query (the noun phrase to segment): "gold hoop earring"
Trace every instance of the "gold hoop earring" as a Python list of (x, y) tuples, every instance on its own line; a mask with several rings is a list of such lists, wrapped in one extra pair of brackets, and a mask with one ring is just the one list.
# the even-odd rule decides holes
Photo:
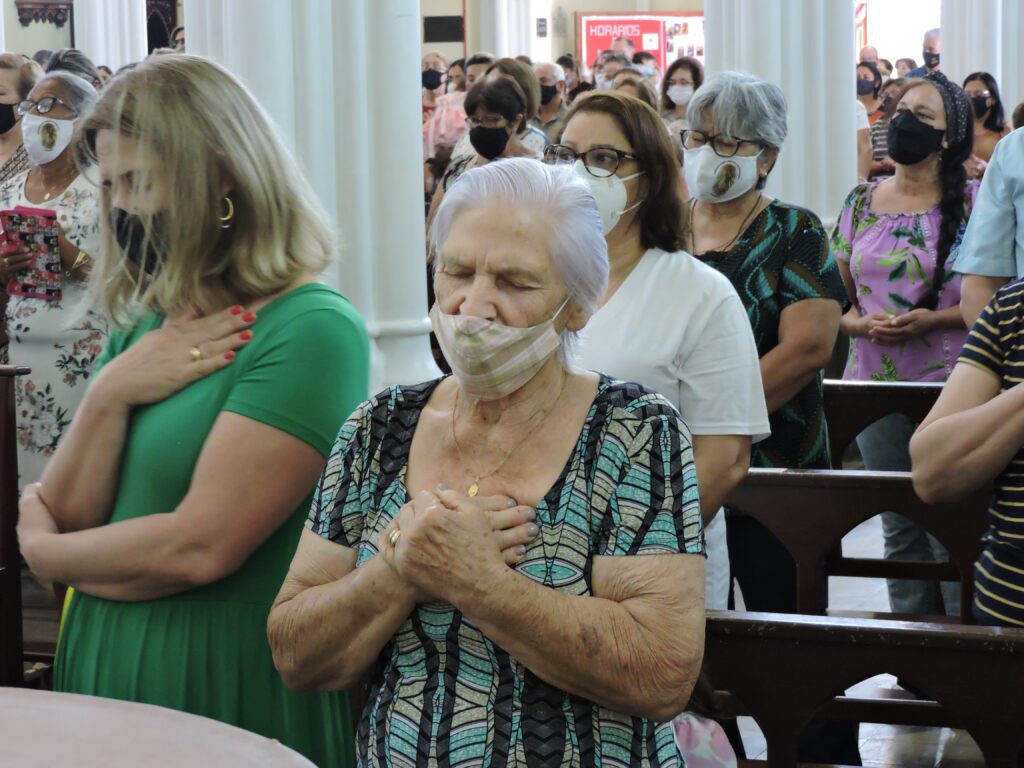
[(231, 227), (235, 212), (233, 201), (229, 196), (225, 196), (221, 201), (226, 204), (227, 210), (225, 214), (219, 216), (220, 226), (221, 229), (228, 229)]

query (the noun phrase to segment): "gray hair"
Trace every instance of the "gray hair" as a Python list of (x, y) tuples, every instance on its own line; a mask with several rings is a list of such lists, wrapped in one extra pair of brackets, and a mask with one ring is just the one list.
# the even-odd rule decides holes
[(541, 70), (544, 68), (550, 68), (556, 82), (563, 82), (566, 78), (564, 69), (560, 64), (549, 62), (537, 62), (534, 66), (535, 73), (537, 74), (538, 78), (541, 76)]
[(939, 39), (941, 36), (941, 28), (934, 28), (927, 31), (924, 36), (924, 41), (926, 42), (931, 39)]
[[(465, 210), (495, 202), (505, 203), (511, 208), (532, 207), (549, 215), (555, 224), (550, 230), (549, 251), (556, 271), (566, 288), (570, 301), (589, 317), (594, 314), (607, 289), (609, 272), (608, 252), (601, 218), (588, 184), (569, 166), (547, 165), (530, 158), (509, 158), (472, 169), (462, 174), (446, 193), (432, 224), (431, 233), (431, 252), (436, 270), (440, 252), (456, 217)], [(562, 333), (562, 343), (559, 353), (562, 365), (568, 368), (577, 334), (567, 330)]]
[(718, 132), (735, 139), (755, 140), (775, 149), (781, 149), (787, 134), (787, 105), (783, 91), (779, 86), (743, 72), (725, 71), (711, 76), (694, 94), (688, 106), (687, 119), (691, 128), (704, 131), (710, 128), (712, 121), (717, 125)]
[(67, 105), (79, 115), (87, 113), (98, 99), (98, 93), (91, 83), (83, 78), (66, 71), (59, 70), (47, 73), (37, 81), (32, 90), (47, 82), (55, 82), (60, 83), (65, 93)]

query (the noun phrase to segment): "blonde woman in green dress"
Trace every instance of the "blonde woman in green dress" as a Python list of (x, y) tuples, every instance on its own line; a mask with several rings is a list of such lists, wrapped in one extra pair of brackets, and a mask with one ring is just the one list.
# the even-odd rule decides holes
[(362, 319), (341, 295), (315, 281), (335, 249), (320, 206), (252, 96), (227, 71), (199, 57), (177, 56), (152, 59), (113, 81), (81, 127), (83, 149), (94, 157), (103, 186), (103, 240), (91, 288), (117, 323), (83, 403), (39, 484), (23, 495), (19, 532), (24, 557), (39, 577), (74, 586), (57, 655), (56, 689), (155, 704), (213, 718), (274, 738), (325, 766), (349, 766), (354, 754), (348, 701), (344, 693), (294, 694), (286, 689), (274, 667), (266, 635), (267, 615), (294, 553), (317, 479), (343, 420), (367, 394), (368, 345)]

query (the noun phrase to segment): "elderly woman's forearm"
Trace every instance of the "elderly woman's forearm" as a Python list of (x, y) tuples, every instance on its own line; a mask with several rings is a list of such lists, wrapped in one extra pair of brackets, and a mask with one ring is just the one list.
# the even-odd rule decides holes
[(409, 588), (379, 554), (340, 580), (311, 587), (286, 584), (271, 611), (268, 621), (268, 637), (275, 665), (287, 686), (294, 690), (343, 690), (357, 683), (417, 605)]
[(1000, 394), (992, 400), (978, 407), (945, 416), (919, 429), (910, 442), (915, 490), (925, 502), (954, 499), (988, 484), (1004, 470), (1024, 443), (1024, 387), (1017, 386)]
[(493, 583), (481, 584), (475, 594), (458, 600), (457, 607), (492, 640), (548, 684), (621, 713), (665, 723), (685, 708), (699, 673), (703, 652), (705, 612), (699, 595), (691, 602), (666, 609), (663, 604), (647, 610), (639, 600), (618, 602), (597, 597), (566, 595), (545, 587), (509, 569)]
[(128, 406), (107, 397), (98, 379), (87, 393), (59, 447), (48, 463), (42, 477), (43, 496), (55, 521), (62, 531), (78, 531), (106, 523), (113, 506), (130, 414)]

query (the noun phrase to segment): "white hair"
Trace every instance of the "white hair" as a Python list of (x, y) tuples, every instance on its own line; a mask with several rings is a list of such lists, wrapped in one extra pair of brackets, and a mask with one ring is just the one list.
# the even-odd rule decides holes
[(758, 141), (771, 148), (781, 149), (787, 134), (787, 105), (783, 90), (778, 86), (743, 72), (725, 71), (711, 76), (692, 96), (687, 111), (687, 118), (690, 128), (706, 132), (714, 121), (718, 132), (732, 138)]
[(923, 39), (927, 41), (931, 39), (939, 39), (941, 36), (941, 32), (940, 28), (934, 28), (926, 32)]
[(68, 106), (80, 116), (88, 111), (98, 99), (98, 94), (92, 83), (79, 76), (65, 70), (57, 70), (44, 74), (35, 84), (32, 90), (45, 83), (52, 82), (60, 83), (64, 90)]
[(541, 69), (546, 67), (551, 69), (556, 82), (564, 82), (566, 79), (565, 71), (563, 67), (557, 63), (547, 62), (537, 62), (534, 66), (535, 72), (539, 78), (541, 75)]
[[(548, 243), (550, 256), (572, 303), (589, 317), (595, 313), (607, 289), (609, 272), (608, 252), (601, 218), (588, 184), (569, 166), (548, 165), (531, 158), (507, 158), (464, 172), (446, 193), (432, 224), (430, 245), (436, 271), (438, 258), (457, 215), (467, 210), (498, 201), (514, 209), (528, 206), (545, 213), (553, 222)], [(567, 368), (577, 335), (567, 329), (562, 335), (560, 359)]]

